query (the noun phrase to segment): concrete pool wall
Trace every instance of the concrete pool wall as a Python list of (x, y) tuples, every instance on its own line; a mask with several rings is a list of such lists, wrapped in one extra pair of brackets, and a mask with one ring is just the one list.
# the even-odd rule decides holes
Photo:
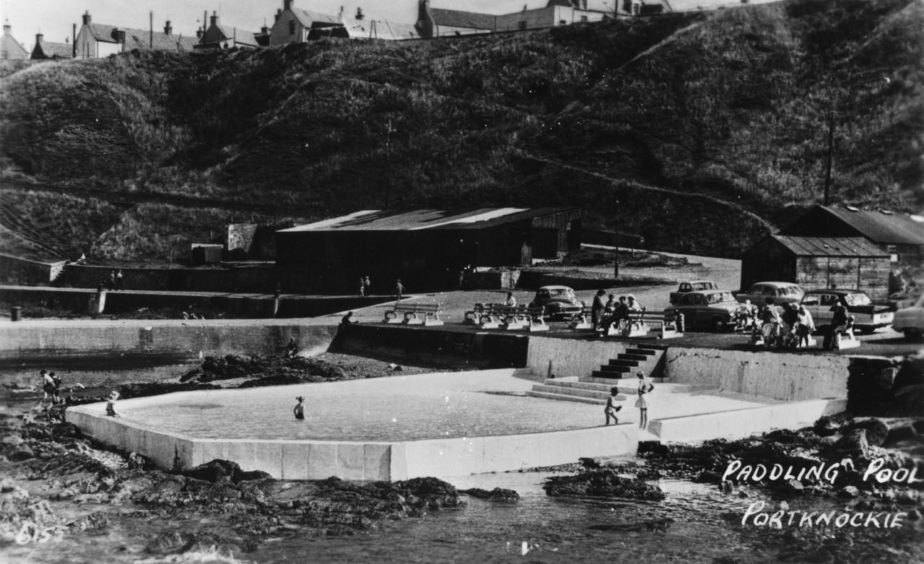
[[(71, 407), (66, 413), (67, 420), (95, 439), (124, 451), (141, 453), (162, 468), (189, 468), (216, 459), (232, 460), (244, 470), (261, 470), (278, 479), (322, 479), (334, 476), (347, 480), (398, 480), (428, 476), (444, 478), (473, 474), (571, 463), (583, 457), (635, 455), (638, 444), (638, 428), (633, 424), (562, 431), (500, 436), (474, 437), (396, 442), (359, 442), (304, 440), (234, 440), (204, 439), (160, 431), (118, 417), (113, 418), (105, 416), (105, 403)], [(120, 401), (121, 406), (132, 403), (135, 407), (162, 400), (163, 396)]]
[(303, 354), (318, 354), (328, 349), (337, 332), (337, 326), (300, 324), (284, 320), (263, 320), (259, 323), (242, 320), (107, 320), (46, 321), (39, 320), (1, 324), (0, 329), (0, 359), (22, 359), (40, 357), (68, 356), (179, 355), (197, 359), (200, 353), (207, 355), (246, 354), (270, 355), (282, 352), (291, 337), (295, 339)]

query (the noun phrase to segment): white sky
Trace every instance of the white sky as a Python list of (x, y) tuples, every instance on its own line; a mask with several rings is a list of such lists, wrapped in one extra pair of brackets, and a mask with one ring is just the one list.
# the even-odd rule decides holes
[[(274, 12), (283, 5), (283, 0), (11, 0), (0, 0), (0, 19), (10, 22), (13, 36), (29, 50), (34, 44), (35, 34), (41, 32), (47, 41), (63, 42), (66, 37), (70, 37), (73, 23), (80, 25), (83, 12), (89, 10), (95, 22), (137, 29), (148, 29), (149, 11), (154, 11), (154, 30), (162, 30), (166, 20), (171, 20), (175, 34), (194, 35), (205, 10), (209, 12), (218, 11), (223, 24), (258, 31), (265, 21), (272, 26)], [(417, 0), (294, 0), (294, 6), (308, 10), (337, 15), (342, 5), (346, 14), (353, 15), (360, 6), (368, 18), (413, 23), (417, 15)], [(527, 4), (530, 8), (545, 6), (548, 0), (430, 0), (433, 7), (460, 9), (493, 13), (515, 12)]]

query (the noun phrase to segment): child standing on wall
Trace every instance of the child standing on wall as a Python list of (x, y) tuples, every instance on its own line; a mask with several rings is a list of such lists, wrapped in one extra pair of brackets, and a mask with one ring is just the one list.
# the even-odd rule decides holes
[(116, 413), (114, 407), (115, 403), (119, 396), (119, 392), (113, 390), (107, 400), (106, 411), (106, 415), (112, 417), (116, 417)]
[(607, 397), (605, 409), (606, 423), (607, 427), (610, 423), (611, 417), (614, 425), (619, 423), (616, 413), (622, 409), (622, 405), (615, 405), (615, 401), (617, 400), (618, 392), (618, 387), (613, 386), (610, 390), (610, 396)]
[(296, 405), (293, 409), (294, 416), (296, 420), (305, 420), (304, 409), (304, 396), (299, 396), (296, 398), (298, 403)]

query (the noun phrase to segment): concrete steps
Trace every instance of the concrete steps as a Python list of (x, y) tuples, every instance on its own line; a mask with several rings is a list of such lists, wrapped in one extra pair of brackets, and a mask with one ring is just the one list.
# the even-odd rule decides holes
[(593, 372), (589, 377), (583, 377), (579, 380), (563, 379), (547, 379), (541, 384), (534, 385), (532, 390), (526, 393), (530, 396), (565, 401), (577, 401), (587, 403), (603, 404), (609, 396), (611, 387), (617, 386), (621, 401), (636, 393), (637, 387), (636, 373), (642, 371), (656, 384), (664, 382), (664, 378), (659, 376), (663, 369), (664, 346), (647, 344), (631, 347)]

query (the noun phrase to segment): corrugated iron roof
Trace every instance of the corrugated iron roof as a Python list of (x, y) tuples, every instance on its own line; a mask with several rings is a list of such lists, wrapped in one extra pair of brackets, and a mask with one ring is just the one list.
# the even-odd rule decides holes
[(771, 235), (772, 239), (778, 242), (797, 255), (804, 256), (851, 257), (889, 257), (888, 253), (879, 248), (863, 237), (813, 237), (778, 235)]
[(903, 214), (878, 211), (854, 210), (832, 206), (819, 206), (824, 210), (846, 223), (872, 241), (882, 244), (893, 244), (924, 245), (924, 223), (914, 221), (910, 216)]
[(446, 229), (481, 229), (503, 224), (564, 212), (580, 213), (572, 208), (479, 208), (468, 210), (444, 210), (426, 209), (398, 212), (379, 210), (362, 210), (343, 216), (282, 230), (280, 232), (333, 231), (412, 231)]

